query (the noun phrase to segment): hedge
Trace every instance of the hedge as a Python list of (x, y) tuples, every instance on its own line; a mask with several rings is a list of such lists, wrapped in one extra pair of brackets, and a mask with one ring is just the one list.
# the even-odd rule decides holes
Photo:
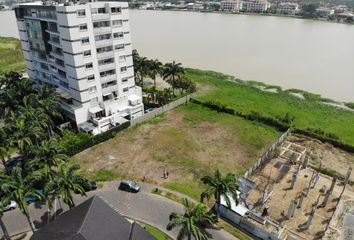
[[(272, 126), (281, 131), (285, 131), (291, 127), (291, 123), (294, 118), (287, 114), (285, 117), (278, 116), (274, 117), (276, 118), (263, 116), (257, 112), (246, 113), (232, 109), (228, 108), (224, 105), (217, 102), (210, 101), (204, 102), (191, 98), (191, 102), (204, 106), (217, 111), (239, 116), (248, 120), (260, 122), (267, 125)], [(319, 140), (322, 142), (331, 144), (335, 147), (342, 149), (351, 153), (354, 153), (354, 146), (344, 143), (339, 140), (338, 136), (332, 133), (327, 133), (320, 129), (308, 128), (306, 129), (292, 128), (292, 132), (300, 134), (314, 138)]]
[(108, 140), (116, 136), (117, 133), (129, 127), (131, 122), (127, 122), (112, 128), (107, 131), (94, 136), (89, 137), (91, 138), (81, 140), (70, 146), (66, 148), (66, 153), (68, 156), (72, 156), (84, 150), (100, 143)]

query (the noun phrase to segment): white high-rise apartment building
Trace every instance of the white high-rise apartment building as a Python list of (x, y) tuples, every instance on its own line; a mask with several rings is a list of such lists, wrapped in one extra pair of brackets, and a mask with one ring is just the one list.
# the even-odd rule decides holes
[(142, 93), (141, 88), (135, 85), (128, 11), (128, 4), (123, 2), (96, 2), (78, 3), (34, 2), (19, 5), (16, 9), (17, 22), (29, 78), (40, 85), (47, 84), (56, 88), (61, 97), (61, 106), (65, 115), (77, 124), (78, 128), (96, 134), (104, 131), (116, 125), (137, 117), (143, 115)]
[(243, 2), (238, 0), (227, 0), (225, 1), (221, 1), (220, 11), (221, 9), (221, 11), (238, 12), (241, 10), (242, 10), (242, 6)]

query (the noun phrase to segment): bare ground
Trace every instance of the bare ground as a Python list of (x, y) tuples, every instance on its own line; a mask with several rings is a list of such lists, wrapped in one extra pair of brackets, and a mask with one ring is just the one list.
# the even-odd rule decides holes
[[(242, 126), (237, 126), (237, 123), (229, 125), (222, 122), (216, 122), (202, 121), (201, 123), (194, 125), (185, 120), (186, 114), (182, 111), (176, 111), (174, 110), (167, 113), (159, 120), (143, 124), (127, 130), (118, 134), (115, 138), (86, 150), (73, 157), (73, 161), (79, 163), (84, 171), (93, 178), (99, 169), (109, 169), (115, 171), (122, 177), (134, 178), (141, 181), (144, 175), (147, 181), (159, 184), (164, 184), (170, 182), (175, 182), (182, 183), (187, 181), (192, 182), (198, 182), (201, 176), (214, 172), (216, 168), (220, 168), (224, 172), (234, 172), (241, 174), (252, 165), (255, 160), (262, 153), (263, 149), (269, 146), (276, 138), (272, 138), (261, 148), (256, 150), (244, 143), (235, 135)], [(162, 177), (164, 169), (170, 173), (168, 180)]]

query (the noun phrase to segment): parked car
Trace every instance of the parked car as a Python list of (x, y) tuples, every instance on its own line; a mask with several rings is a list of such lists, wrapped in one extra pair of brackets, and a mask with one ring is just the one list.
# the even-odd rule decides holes
[[(39, 201), (38, 197), (30, 195), (31, 196), (27, 196), (26, 199), (27, 202), (30, 203), (36, 202), (38, 199)], [(38, 189), (34, 191), (38, 192), (36, 193), (41, 195), (44, 196), (44, 190), (42, 189)]]
[(7, 211), (12, 210), (17, 208), (17, 203), (14, 201), (10, 201), (10, 204), (6, 206), (5, 205), (4, 211)]
[(135, 193), (139, 192), (139, 191), (141, 187), (139, 184), (134, 181), (130, 180), (122, 180), (119, 186), (119, 189), (122, 190), (131, 192), (135, 192)]
[(23, 163), (25, 159), (24, 156), (16, 156), (11, 158), (5, 163), (7, 171), (10, 172), (11, 172), (14, 167), (18, 164), (22, 164)]

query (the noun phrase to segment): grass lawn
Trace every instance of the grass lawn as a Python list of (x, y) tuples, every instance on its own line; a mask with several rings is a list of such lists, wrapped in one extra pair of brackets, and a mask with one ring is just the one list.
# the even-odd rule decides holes
[[(74, 156), (71, 160), (80, 164), (82, 169), (90, 179), (111, 180), (115, 178), (131, 178), (141, 181), (144, 175), (148, 181), (179, 192), (184, 193), (197, 200), (204, 188), (199, 179), (206, 174), (212, 174), (218, 167), (223, 173), (233, 172), (240, 176), (248, 169), (267, 147), (271, 145), (282, 133), (268, 126), (252, 122), (226, 114), (213, 111), (195, 104), (190, 103), (179, 107), (147, 122), (119, 133), (115, 138), (86, 150)], [(161, 178), (165, 169), (170, 173), (168, 179)]]
[(20, 40), (14, 38), (4, 37), (0, 37), (0, 73), (2, 72), (17, 71), (21, 71), (25, 69), (25, 64), (22, 52)]
[[(258, 83), (249, 83), (236, 80), (229, 76), (220, 73), (191, 69), (187, 69), (188, 76), (195, 80), (203, 91), (196, 96), (197, 99), (203, 101), (217, 101), (222, 103), (233, 109), (248, 113), (252, 111), (258, 112), (265, 116), (284, 116), (288, 113), (295, 117), (294, 122), (295, 126), (301, 129), (312, 128), (319, 128), (326, 132), (335, 134), (343, 142), (354, 146), (354, 112), (347, 111), (321, 103), (317, 100), (321, 100), (320, 96), (305, 93), (306, 100), (293, 96), (287, 91), (282, 91), (275, 93), (267, 91), (263, 91), (253, 86)], [(267, 86), (263, 84), (257, 84), (269, 89), (279, 89), (279, 87), (273, 86)], [(303, 92), (301, 91), (293, 90), (293, 92)], [(234, 79), (234, 82), (229, 81)]]
[(172, 240), (171, 238), (164, 233), (158, 229), (147, 224), (143, 223), (138, 223), (143, 227), (152, 235), (158, 240)]

